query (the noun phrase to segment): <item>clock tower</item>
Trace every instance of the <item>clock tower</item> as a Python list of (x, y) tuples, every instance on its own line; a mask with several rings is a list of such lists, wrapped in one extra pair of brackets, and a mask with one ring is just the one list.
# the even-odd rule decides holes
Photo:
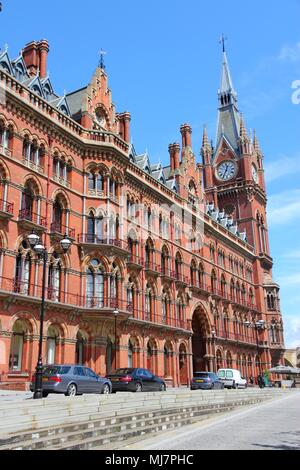
[(221, 78), (221, 84), (218, 94), (219, 105), (215, 149), (210, 146), (206, 129), (204, 131), (202, 150), (205, 195), (207, 203), (214, 203), (215, 207), (233, 218), (238, 224), (240, 232), (246, 231), (248, 241), (255, 249), (256, 253), (269, 255), (268, 233), (266, 219), (266, 196), (263, 163), (263, 157), (256, 134), (249, 137), (243, 117), (238, 108), (238, 96), (233, 85), (226, 52), (223, 43), (223, 56)]

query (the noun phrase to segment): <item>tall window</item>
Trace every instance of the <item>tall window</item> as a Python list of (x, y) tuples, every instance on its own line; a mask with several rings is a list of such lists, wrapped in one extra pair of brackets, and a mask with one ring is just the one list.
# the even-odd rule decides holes
[(148, 283), (147, 285), (145, 295), (145, 306), (146, 320), (150, 320), (151, 319), (152, 301), (152, 292), (151, 288)]
[(30, 291), (31, 264), (31, 257), (28, 245), (26, 241), (23, 241), (18, 253), (16, 260), (15, 284), (15, 290), (16, 292), (28, 295)]
[(22, 371), (23, 359), (24, 340), (24, 336), (27, 331), (26, 326), (23, 321), (19, 319), (14, 324), (12, 332), (9, 361), (9, 369), (12, 371)]
[(90, 265), (87, 271), (86, 289), (87, 301), (87, 307), (95, 307), (102, 308), (104, 305), (104, 272), (103, 268), (100, 263), (97, 259), (93, 259), (90, 263)]
[(51, 259), (49, 267), (48, 280), (48, 298), (53, 301), (58, 302), (61, 300), (61, 264), (59, 256), (56, 252), (54, 252)]
[(22, 196), (22, 207), (23, 215), (26, 219), (31, 220), (32, 220), (34, 205), (34, 198), (35, 200), (34, 192), (29, 183), (26, 183)]

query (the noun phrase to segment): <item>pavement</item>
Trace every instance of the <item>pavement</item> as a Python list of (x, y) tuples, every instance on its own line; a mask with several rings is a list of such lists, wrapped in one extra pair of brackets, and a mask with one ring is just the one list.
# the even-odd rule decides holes
[(119, 450), (203, 450), (300, 450), (300, 391), (296, 390), (283, 397), (270, 402), (251, 406), (246, 409), (234, 411), (220, 417), (215, 417), (203, 423), (197, 423), (164, 434), (160, 433), (159, 436), (139, 441), (130, 445), (119, 447)]

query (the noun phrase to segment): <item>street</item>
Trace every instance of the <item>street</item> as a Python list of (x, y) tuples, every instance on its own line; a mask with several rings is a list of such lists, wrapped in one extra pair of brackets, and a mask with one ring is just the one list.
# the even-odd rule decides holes
[(300, 450), (300, 391), (292, 391), (287, 397), (267, 403), (252, 406), (243, 411), (238, 410), (224, 416), (215, 418), (205, 423), (195, 424), (173, 431), (150, 438), (122, 448), (122, 450), (148, 450), (152, 449), (159, 450)]

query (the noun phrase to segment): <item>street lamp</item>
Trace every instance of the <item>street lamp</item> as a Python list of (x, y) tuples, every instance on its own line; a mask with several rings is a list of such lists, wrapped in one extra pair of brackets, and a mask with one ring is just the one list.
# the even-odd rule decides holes
[(214, 328), (213, 328), (211, 332), (212, 336), (213, 352), (213, 363), (214, 371), (215, 373), (217, 368), (216, 363), (215, 346), (215, 340), (216, 332)]
[[(39, 399), (43, 397), (42, 381), (43, 369), (42, 355), (43, 337), (44, 316), (45, 308), (46, 274), (48, 257), (48, 253), (46, 249), (42, 243), (39, 236), (33, 232), (28, 237), (28, 241), (31, 247), (36, 253), (39, 257), (43, 259), (43, 267), (42, 290), (42, 297), (40, 317), (40, 330), (39, 343), (38, 360), (36, 368), (34, 391), (33, 399)], [(60, 243), (62, 249), (65, 254), (67, 253), (72, 243), (70, 239), (65, 235), (64, 239)]]
[(116, 357), (117, 351), (117, 318), (119, 314), (119, 310), (117, 309), (115, 309), (113, 313), (114, 315), (114, 329), (115, 327), (114, 334), (115, 338), (114, 345), (114, 370), (116, 370), (117, 361)]

